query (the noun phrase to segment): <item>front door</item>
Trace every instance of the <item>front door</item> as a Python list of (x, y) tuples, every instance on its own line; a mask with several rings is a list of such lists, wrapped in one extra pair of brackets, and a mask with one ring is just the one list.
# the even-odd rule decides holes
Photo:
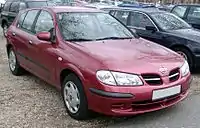
[(55, 66), (57, 59), (57, 57), (55, 53), (57, 44), (56, 43), (55, 39), (51, 38), (53, 39), (48, 41), (39, 40), (36, 35), (41, 32), (50, 32), (53, 37), (54, 33), (54, 26), (53, 19), (51, 15), (48, 11), (43, 11), (45, 10), (41, 11), (35, 23), (35, 27), (33, 29), (35, 35), (31, 37), (31, 56), (37, 63), (37, 74), (45, 80), (47, 80), (51, 83), (53, 83), (55, 80), (55, 76), (52, 74), (55, 74), (56, 66)]
[[(162, 34), (163, 33), (159, 32), (158, 28), (156, 26), (152, 21), (149, 16), (145, 14), (140, 12), (131, 12), (130, 15), (127, 25), (133, 32), (135, 32), (141, 37), (154, 42), (161, 43), (163, 39)], [(157, 28), (157, 30), (156, 31), (146, 30), (146, 26), (149, 26)]]

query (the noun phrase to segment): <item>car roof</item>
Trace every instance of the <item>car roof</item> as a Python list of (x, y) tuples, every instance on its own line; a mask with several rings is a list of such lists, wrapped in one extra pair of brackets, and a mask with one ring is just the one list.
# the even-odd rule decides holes
[(156, 8), (117, 8), (113, 9), (110, 10), (118, 10), (131, 11), (138, 11), (149, 14), (154, 13), (166, 13), (166, 11), (163, 11)]
[(174, 5), (177, 6), (200, 6), (200, 4), (177, 4), (179, 5)]
[(46, 6), (48, 7), (43, 7), (49, 9), (56, 13), (65, 12), (105, 12), (97, 9), (92, 8), (82, 7), (68, 6)]

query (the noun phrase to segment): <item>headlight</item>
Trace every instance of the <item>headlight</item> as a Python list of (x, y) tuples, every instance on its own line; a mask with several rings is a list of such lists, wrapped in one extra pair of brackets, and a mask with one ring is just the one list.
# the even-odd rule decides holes
[(180, 69), (181, 73), (181, 74), (183, 77), (187, 75), (190, 71), (189, 66), (187, 61), (185, 60), (184, 64), (182, 65)]
[(116, 72), (108, 71), (98, 71), (96, 74), (97, 79), (103, 83), (111, 85), (131, 85), (129, 86), (133, 85), (134, 86), (143, 85), (143, 83), (141, 79), (140, 79), (138, 75), (129, 74), (125, 73)]

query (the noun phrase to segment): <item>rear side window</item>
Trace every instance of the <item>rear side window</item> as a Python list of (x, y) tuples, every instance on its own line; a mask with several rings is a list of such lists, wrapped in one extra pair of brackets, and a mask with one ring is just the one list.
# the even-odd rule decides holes
[(32, 26), (35, 19), (37, 15), (39, 10), (31, 10), (30, 12), (29, 10), (23, 22), (22, 27), (22, 28), (26, 30), (31, 31)]
[(129, 12), (127, 11), (118, 11), (115, 13), (115, 17), (120, 21), (126, 25), (127, 24), (127, 20), (129, 15)]
[(4, 11), (9, 11), (9, 10), (11, 3), (10, 2), (6, 2), (4, 6)]
[(172, 11), (172, 13), (182, 18), (183, 18), (185, 13), (187, 9), (187, 6), (176, 6)]
[(130, 16), (130, 21), (129, 25), (135, 27), (145, 29), (146, 26), (154, 26), (150, 19), (144, 14), (137, 12), (132, 12)]
[(10, 11), (13, 12), (18, 12), (19, 10), (19, 2), (14, 2), (11, 4)]
[(188, 18), (196, 18), (200, 19), (200, 7), (191, 7), (188, 14)]

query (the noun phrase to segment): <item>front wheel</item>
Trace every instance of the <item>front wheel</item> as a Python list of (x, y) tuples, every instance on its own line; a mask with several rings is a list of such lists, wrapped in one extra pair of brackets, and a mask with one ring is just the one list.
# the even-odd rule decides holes
[(73, 118), (79, 120), (83, 120), (88, 118), (89, 117), (89, 113), (88, 106), (85, 93), (83, 87), (82, 83), (81, 82), (78, 77), (74, 74), (70, 74), (65, 77), (65, 78), (62, 85), (62, 94), (65, 106), (69, 115)]

